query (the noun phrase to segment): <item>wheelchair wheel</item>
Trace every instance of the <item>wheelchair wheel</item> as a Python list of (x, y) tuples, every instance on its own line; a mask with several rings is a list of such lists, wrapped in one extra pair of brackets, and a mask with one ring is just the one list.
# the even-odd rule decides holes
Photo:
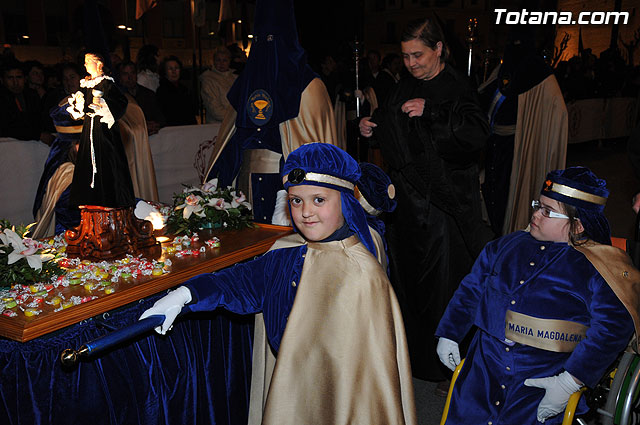
[(603, 425), (627, 425), (640, 423), (640, 406), (638, 406), (638, 392), (640, 380), (640, 356), (634, 353), (624, 352), (620, 360), (612, 382), (609, 388), (607, 388), (608, 393), (604, 408), (598, 408), (597, 411), (600, 415)]

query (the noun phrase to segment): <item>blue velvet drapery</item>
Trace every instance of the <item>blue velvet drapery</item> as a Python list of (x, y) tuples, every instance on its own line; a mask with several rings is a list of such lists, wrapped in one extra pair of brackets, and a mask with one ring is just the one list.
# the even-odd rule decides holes
[[(212, 313), (195, 313), (177, 321), (172, 331), (163, 337), (154, 333), (115, 348), (94, 359), (80, 362), (75, 369), (65, 370), (58, 359), (64, 348), (77, 348), (86, 342), (110, 332), (94, 320), (89, 320), (28, 342), (21, 343), (0, 338), (0, 423), (5, 424), (89, 424), (93, 425), (108, 424), (246, 424), (247, 420), (251, 369), (253, 316), (237, 316), (219, 310)], [(137, 320), (141, 313), (155, 302), (157, 296), (109, 313), (102, 321), (115, 328), (120, 328)]]

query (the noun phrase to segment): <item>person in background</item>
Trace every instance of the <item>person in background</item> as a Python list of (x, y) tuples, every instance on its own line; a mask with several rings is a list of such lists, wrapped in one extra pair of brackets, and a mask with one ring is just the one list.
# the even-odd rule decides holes
[(531, 36), (525, 32), (515, 31), (505, 48), (503, 59), (497, 71), (497, 78), (483, 88), (491, 133), (487, 143), (484, 158), (485, 177), (482, 190), (488, 218), (495, 235), (504, 235), (525, 227), (529, 218), (527, 202), (536, 195), (547, 170), (564, 168), (567, 148), (568, 126), (568, 113), (552, 69), (535, 49)]
[(42, 106), (38, 94), (33, 90), (25, 86), (25, 77), (23, 66), (20, 62), (13, 60), (5, 63), (2, 72), (2, 87), (0, 87), (0, 137), (10, 137), (21, 140), (39, 140), (48, 145), (52, 143), (54, 139), (53, 135), (45, 130), (42, 118)]
[(166, 121), (166, 125), (172, 126), (197, 124), (196, 118), (195, 103), (189, 92), (188, 88), (180, 82), (182, 64), (176, 56), (169, 56), (162, 61), (160, 65), (160, 74), (161, 76), (160, 85), (156, 93), (158, 102), (163, 115)]
[(62, 86), (66, 95), (72, 94), (79, 90), (80, 86), (80, 80), (85, 76), (85, 72), (80, 69), (77, 64), (73, 63), (67, 63), (62, 66), (61, 71), (61, 76)]
[(354, 186), (361, 176), (359, 164), (343, 150), (327, 143), (306, 143), (290, 154), (281, 173), (295, 230), (304, 237), (303, 243), (292, 245), (286, 237), (278, 241), (265, 255), (220, 271), (197, 276), (159, 300), (140, 316), (165, 315), (165, 321), (155, 331), (165, 335), (180, 312), (211, 311), (220, 307), (239, 314), (263, 313), (268, 344), (276, 355), (273, 373), (266, 376), (260, 388), (268, 388), (265, 397), (255, 396), (253, 383), (250, 405), (259, 405), (258, 422), (266, 425), (359, 423), (364, 424), (416, 424), (413, 389), (403, 325), (395, 295), (384, 270), (378, 261), (364, 211), (354, 196)]
[(157, 46), (149, 44), (141, 47), (136, 56), (136, 66), (138, 71), (137, 78), (137, 82), (142, 86), (147, 88), (155, 93), (159, 87), (160, 79), (158, 72), (158, 66), (159, 50)]
[(45, 77), (44, 66), (38, 61), (33, 60), (25, 62), (25, 68), (28, 86), (28, 87), (36, 92), (41, 100), (46, 96), (47, 92), (45, 85)]
[(56, 89), (62, 85), (59, 73), (59, 64), (52, 65), (46, 66), (44, 71), (45, 75), (45, 89), (49, 92)]
[(382, 62), (381, 69), (374, 82), (373, 86), (378, 102), (378, 104), (383, 105), (391, 92), (392, 92), (399, 80), (399, 76), (402, 66), (402, 60), (398, 54), (390, 53), (385, 56)]
[[(604, 182), (583, 166), (548, 172), (538, 198), (532, 202), (533, 211), (528, 229), (509, 234), (487, 244), (468, 275), (463, 279), (447, 308), (435, 333), (439, 337), (437, 352), (441, 361), (452, 370), (461, 362), (461, 354), (458, 345), (474, 325), (477, 329), (454, 387), (446, 424), (493, 423), (532, 425), (541, 423), (560, 424), (569, 397), (583, 386), (595, 386), (618, 355), (628, 344), (638, 320), (640, 274), (624, 251), (611, 247), (610, 226), (603, 212), (609, 193)], [(576, 413), (585, 413), (588, 409), (582, 397)]]
[(434, 20), (427, 18), (410, 24), (403, 34), (401, 44), (404, 63), (412, 78), (402, 79), (381, 106), (371, 116), (360, 120), (360, 134), (366, 138), (375, 137), (396, 190), (397, 208), (389, 217), (387, 231), (392, 281), (402, 307), (411, 357), (413, 375), (421, 379), (440, 382), (438, 390), (446, 395), (448, 371), (442, 367), (435, 352), (434, 332), (450, 298), (484, 246), (494, 236), (482, 220), (478, 160), (489, 132), (487, 121), (466, 78), (446, 63), (448, 48), (441, 29)]
[(236, 43), (232, 43), (226, 46), (229, 51), (231, 55), (230, 67), (234, 74), (238, 75), (241, 74), (245, 67), (248, 60), (247, 56), (244, 50)]
[(114, 52), (111, 52), (109, 55), (111, 63), (111, 68), (113, 69), (117, 69), (119, 65), (123, 62), (123, 60), (121, 56)]
[(206, 111), (206, 123), (221, 122), (225, 115), (231, 108), (231, 104), (227, 98), (227, 94), (237, 77), (237, 76), (230, 67), (231, 59), (231, 52), (225, 47), (219, 47), (214, 51), (213, 58), (213, 68), (202, 73), (200, 77), (201, 91), (202, 100)]
[(62, 64), (59, 68), (59, 80), (63, 83), (58, 87), (50, 90), (44, 100), (43, 115), (46, 115), (45, 120), (45, 126), (55, 133), (54, 126), (55, 117), (52, 109), (57, 108), (60, 102), (66, 103), (67, 97), (80, 90), (80, 80), (86, 74), (74, 63), (69, 62)]
[(366, 61), (362, 64), (364, 65), (364, 69), (361, 75), (360, 87), (373, 86), (381, 70), (381, 56), (379, 51), (375, 50), (369, 50), (366, 55)]
[(322, 59), (320, 66), (320, 77), (325, 85), (331, 100), (331, 104), (334, 105), (336, 101), (337, 94), (341, 87), (337, 70), (337, 63), (331, 54), (326, 54)]
[(117, 70), (117, 84), (125, 93), (130, 95), (140, 107), (144, 113), (147, 125), (148, 135), (156, 134), (165, 124), (165, 118), (162, 112), (157, 99), (156, 93), (146, 87), (139, 84), (137, 80), (139, 74), (136, 74), (136, 67), (134, 63), (130, 61), (126, 61), (121, 63)]

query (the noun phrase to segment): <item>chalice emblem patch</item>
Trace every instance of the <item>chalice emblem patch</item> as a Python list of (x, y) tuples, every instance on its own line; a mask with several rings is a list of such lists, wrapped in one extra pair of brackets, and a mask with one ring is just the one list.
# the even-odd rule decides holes
[(247, 101), (247, 113), (254, 124), (261, 126), (267, 123), (271, 119), (273, 111), (273, 103), (271, 98), (267, 92), (262, 89), (258, 89), (250, 95)]

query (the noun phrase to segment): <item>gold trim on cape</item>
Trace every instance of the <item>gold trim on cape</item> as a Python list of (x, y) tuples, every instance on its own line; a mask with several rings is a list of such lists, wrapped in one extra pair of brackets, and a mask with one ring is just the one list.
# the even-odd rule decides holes
[[(615, 247), (601, 244), (589, 240), (579, 245), (573, 245), (574, 249), (582, 253), (596, 269), (604, 279), (628, 311), (633, 320), (636, 336), (640, 335), (640, 271), (635, 268), (630, 258), (625, 251)], [(639, 353), (638, 339), (634, 338), (631, 343), (632, 348)]]

